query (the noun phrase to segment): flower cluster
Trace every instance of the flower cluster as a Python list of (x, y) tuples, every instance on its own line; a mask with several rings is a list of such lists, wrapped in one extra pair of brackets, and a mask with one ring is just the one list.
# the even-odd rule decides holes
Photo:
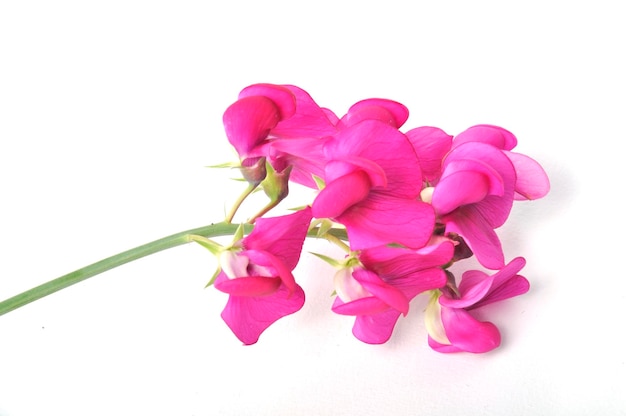
[[(472, 312), (488, 304), (528, 292), (529, 282), (518, 273), (526, 262), (521, 256), (507, 263), (496, 230), (506, 222), (515, 200), (532, 200), (546, 195), (550, 184), (542, 167), (530, 157), (513, 152), (518, 140), (511, 132), (493, 125), (475, 125), (453, 137), (435, 126), (402, 130), (410, 112), (403, 104), (387, 99), (374, 98), (356, 102), (342, 117), (318, 105), (305, 90), (291, 85), (257, 84), (244, 88), (223, 115), (226, 136), (239, 155), (238, 166), (248, 186), (225, 221), (231, 222), (242, 201), (258, 187), (270, 197), (267, 205), (244, 223), (230, 245), (223, 247), (204, 237), (194, 239), (216, 254), (220, 265), (211, 283), (230, 297), (221, 316), (243, 344), (254, 344), (265, 329), (280, 318), (300, 310), (306, 297), (293, 276), (306, 236), (325, 237), (346, 251), (340, 259), (318, 256), (338, 268), (334, 277), (335, 298), (332, 309), (336, 314), (354, 316), (353, 334), (363, 342), (374, 344), (387, 342), (399, 317), (409, 312), (411, 300), (421, 293), (430, 297), (425, 313), (429, 345), (438, 352), (486, 352), (500, 345), (500, 334), (494, 323), (479, 321)], [(267, 214), (288, 195), (290, 182), (312, 189), (312, 203), (290, 214), (272, 217)], [(472, 256), (488, 271), (466, 270), (458, 280), (450, 267)]]

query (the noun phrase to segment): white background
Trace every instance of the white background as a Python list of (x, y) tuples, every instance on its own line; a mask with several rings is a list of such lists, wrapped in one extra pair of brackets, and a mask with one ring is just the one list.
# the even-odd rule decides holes
[[(243, 347), (218, 316), (227, 296), (205, 286), (216, 265), (209, 252), (192, 244), (163, 252), (111, 271), (0, 317), (0, 416), (63, 415), (420, 415), (626, 415), (624, 341), (626, 277), (624, 273), (623, 154), (625, 105), (624, 14), (617, 1), (446, 2), (356, 1), (218, 1), (119, 1), (2, 1), (0, 7), (0, 299), (7, 297), (105, 257), (169, 234), (220, 220), (242, 185), (227, 179), (235, 173), (204, 167), (235, 159), (222, 131), (221, 114), (245, 85), (258, 82), (299, 84), (319, 102), (341, 114), (355, 101), (375, 96), (402, 101), (412, 112), (406, 128), (430, 124), (455, 134), (478, 122), (501, 125), (518, 135), (519, 149), (544, 164), (554, 188), (545, 199), (516, 205), (508, 223), (499, 230), (507, 259), (522, 255), (529, 261), (522, 273), (532, 282), (530, 293), (485, 311), (503, 332), (503, 346), (490, 354), (441, 355), (427, 348), (421, 297), (413, 303), (410, 316), (400, 321), (391, 340), (381, 347), (362, 344), (350, 334), (352, 319), (330, 313), (333, 269), (305, 253), (296, 273), (309, 298), (302, 311), (282, 320), (265, 332), (256, 346)], [(335, 253), (326, 243), (310, 241), (305, 250)]]

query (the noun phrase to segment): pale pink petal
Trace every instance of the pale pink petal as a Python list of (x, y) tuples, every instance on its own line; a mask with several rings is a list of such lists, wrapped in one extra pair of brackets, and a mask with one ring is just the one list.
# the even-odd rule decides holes
[(511, 152), (504, 152), (512, 162), (516, 172), (517, 179), (515, 185), (515, 199), (520, 200), (531, 200), (540, 198), (546, 195), (550, 189), (550, 183), (547, 175), (542, 166), (533, 159), (525, 155)]
[(501, 150), (512, 150), (517, 144), (517, 138), (509, 131), (503, 128), (497, 126), (485, 124), (481, 124), (469, 128), (456, 136), (453, 142), (453, 148), (467, 142), (479, 142), (491, 145)]
[(335, 219), (346, 226), (352, 250), (358, 250), (383, 245), (395, 242), (410, 248), (421, 248), (428, 242), (434, 228), (435, 215), (431, 205), (411, 199), (402, 199), (371, 193), (367, 199), (353, 206)]
[(271, 253), (279, 259), (289, 270), (293, 270), (297, 264), (299, 259), (302, 247), (311, 219), (311, 209), (307, 207), (292, 214), (277, 217), (263, 218), (257, 219), (253, 232), (243, 239), (242, 244), (246, 249), (263, 250)]
[(315, 199), (312, 205), (312, 213), (315, 218), (335, 218), (339, 216), (352, 206), (368, 197), (371, 188), (371, 184), (367, 173), (360, 170), (343, 176), (328, 183), (324, 189), (322, 189)]
[(404, 315), (408, 314), (409, 306), (409, 301), (401, 291), (393, 286), (384, 282), (379, 276), (369, 270), (361, 269), (355, 269), (353, 273), (354, 279), (362, 285), (370, 294), (384, 302), (390, 307), (400, 312)]
[(408, 131), (406, 135), (413, 146), (418, 157), (424, 180), (434, 184), (441, 175), (442, 160), (450, 150), (452, 145), (452, 137), (439, 128), (433, 127), (419, 127)]
[(299, 286), (293, 293), (282, 285), (277, 291), (270, 295), (259, 297), (250, 297), (230, 296), (228, 301), (221, 315), (223, 319), (233, 332), (244, 344), (249, 345), (257, 342), (261, 333), (277, 320), (285, 316), (296, 312), (302, 308), (305, 300), (305, 294)]
[(239, 99), (252, 96), (263, 96), (268, 98), (274, 102), (279, 111), (281, 120), (291, 117), (295, 113), (296, 107), (296, 98), (292, 92), (283, 86), (265, 83), (251, 85), (243, 89), (239, 95)]
[(356, 338), (363, 342), (370, 344), (381, 344), (387, 342), (391, 336), (395, 325), (400, 315), (400, 313), (390, 308), (388, 311), (372, 315), (360, 315), (356, 317), (352, 332)]
[(501, 339), (500, 333), (496, 326), (490, 322), (482, 322), (477, 320), (463, 309), (458, 309), (443, 307), (441, 309), (441, 319), (446, 332), (446, 335), (452, 345), (463, 351), (475, 353), (482, 353), (490, 351), (496, 348), (500, 345)]
[(223, 121), (227, 137), (229, 141), (235, 148), (242, 159), (247, 157), (252, 149), (266, 139), (269, 132), (278, 122), (280, 118), (280, 112), (274, 102), (268, 98), (260, 96), (253, 96), (240, 99), (228, 107), (223, 116)]

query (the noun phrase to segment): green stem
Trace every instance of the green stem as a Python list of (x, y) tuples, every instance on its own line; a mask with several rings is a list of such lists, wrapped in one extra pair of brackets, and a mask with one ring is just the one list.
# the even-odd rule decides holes
[(225, 221), (227, 223), (231, 223), (236, 213), (242, 204), (245, 199), (257, 188), (258, 184), (249, 183), (247, 188), (240, 195), (235, 202), (229, 213), (227, 215)]
[[(134, 248), (112, 256), (47, 282), (0, 302), (0, 316), (56, 292), (94, 276), (122, 265), (146, 256), (191, 242), (191, 235), (197, 235), (209, 238), (235, 234), (240, 225), (221, 222), (202, 227), (192, 229), (174, 234)], [(347, 239), (344, 230), (330, 230), (329, 234), (340, 239)], [(244, 233), (249, 233), (254, 227), (250, 224), (244, 224)], [(309, 231), (306, 237), (317, 237), (317, 228)]]
[[(0, 316), (20, 307), (106, 271), (146, 256), (171, 248), (191, 242), (190, 235), (199, 235), (207, 237), (212, 237), (235, 234), (239, 224), (218, 223), (177, 233), (131, 249), (104, 259), (90, 265), (67, 274), (28, 290), (22, 293), (0, 302)], [(248, 226), (248, 232), (252, 228)]]

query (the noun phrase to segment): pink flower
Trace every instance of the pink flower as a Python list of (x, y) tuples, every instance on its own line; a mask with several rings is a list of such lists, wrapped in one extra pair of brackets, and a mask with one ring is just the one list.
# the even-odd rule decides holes
[(324, 144), (324, 154), (327, 161), (324, 170), (325, 188), (321, 190), (312, 205), (313, 216), (317, 218), (330, 218), (346, 226), (352, 249), (356, 250), (395, 242), (411, 248), (421, 248), (428, 242), (434, 228), (434, 213), (430, 205), (417, 200), (421, 188), (422, 178), (417, 158), (406, 136), (390, 125), (376, 120), (365, 120), (341, 130)]
[(502, 150), (512, 163), (516, 172), (515, 193), (515, 199), (520, 200), (529, 200), (541, 198), (549, 192), (550, 187), (549, 180), (541, 165), (531, 158), (522, 154), (510, 152), (517, 144), (517, 139), (512, 133), (507, 130), (497, 126), (483, 124), (474, 126), (457, 135), (453, 142), (455, 147), (467, 142), (480, 142), (490, 144), (495, 147)]
[(312, 175), (322, 176), (324, 163), (322, 148), (325, 137), (336, 132), (336, 128), (327, 117), (327, 112), (318, 106), (306, 91), (291, 85), (255, 84), (245, 88), (240, 92), (238, 100), (226, 109), (223, 118), (226, 134), (229, 141), (235, 148), (242, 159), (265, 157), (277, 171), (282, 171), (292, 165), (291, 180), (312, 187), (316, 187)]
[(442, 289), (442, 294), (433, 296), (427, 308), (426, 315), (426, 324), (429, 334), (429, 345), (437, 351), (446, 353), (463, 351), (477, 353), (487, 352), (499, 346), (501, 338), (499, 331), (493, 323), (479, 321), (472, 316), (469, 311), (479, 308), (491, 303), (503, 300), (526, 293), (529, 289), (529, 282), (522, 276), (517, 274), (525, 264), (524, 258), (518, 257), (513, 260), (500, 271), (490, 276), (478, 270), (474, 270), (465, 272), (456, 292), (448, 287)]
[(400, 315), (407, 315), (409, 308), (409, 302), (421, 292), (441, 287), (446, 283), (446, 277), (441, 267), (451, 259), (454, 250), (452, 242), (446, 241), (434, 246), (429, 246), (417, 251), (403, 248), (394, 248), (383, 246), (363, 250), (359, 257), (362, 265), (341, 270), (335, 277), (336, 296), (332, 309), (337, 314), (356, 316), (352, 333), (361, 341), (372, 344), (384, 343), (389, 339)]
[(265, 329), (282, 317), (298, 311), (303, 305), (305, 297), (302, 289), (296, 282), (291, 272), (297, 264), (311, 219), (311, 209), (307, 208), (285, 216), (269, 218), (259, 218), (252, 233), (241, 240), (237, 250), (227, 250), (220, 255), (220, 264), (221, 270), (215, 281), (215, 288), (229, 294), (229, 299), (221, 315), (224, 320), (239, 339), (245, 344), (254, 344)]

